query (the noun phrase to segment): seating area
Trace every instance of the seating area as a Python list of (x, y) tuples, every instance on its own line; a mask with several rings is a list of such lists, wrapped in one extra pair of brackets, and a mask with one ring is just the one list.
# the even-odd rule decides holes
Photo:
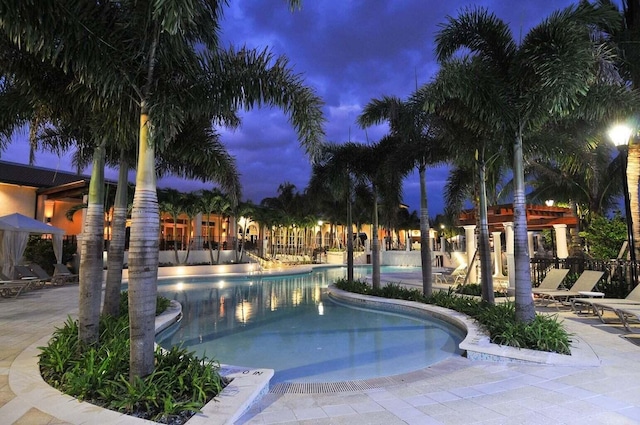
[(56, 286), (68, 284), (78, 283), (79, 279), (77, 274), (72, 274), (66, 266), (62, 264), (58, 264), (54, 265), (55, 271), (53, 276), (49, 275), (40, 265), (34, 263), (27, 265), (15, 265), (12, 279), (0, 272), (0, 296), (4, 298), (15, 298), (28, 291), (34, 289), (41, 289), (50, 286)]
[(532, 289), (533, 295), (538, 294), (545, 291), (554, 291), (559, 290), (565, 277), (566, 277), (569, 271), (568, 269), (560, 269), (554, 268), (549, 270), (539, 286)]
[(569, 305), (572, 299), (587, 295), (593, 291), (599, 281), (603, 276), (605, 272), (586, 270), (579, 277), (569, 290), (538, 290), (536, 293), (538, 303), (546, 306), (553, 304), (557, 306), (565, 305)]

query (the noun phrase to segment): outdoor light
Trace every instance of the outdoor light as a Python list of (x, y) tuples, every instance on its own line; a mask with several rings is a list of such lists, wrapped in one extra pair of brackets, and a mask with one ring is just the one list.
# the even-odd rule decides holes
[(633, 225), (631, 212), (630, 199), (627, 176), (628, 146), (633, 133), (633, 129), (625, 125), (616, 125), (609, 131), (608, 135), (612, 141), (617, 147), (621, 156), (622, 162), (621, 170), (622, 176), (626, 219), (629, 256), (631, 263), (631, 274), (632, 285), (636, 284), (636, 266), (635, 245), (633, 235)]
[(53, 218), (55, 201), (53, 200), (48, 199), (44, 201), (44, 217), (50, 220), (47, 221), (51, 221), (52, 216)]
[(554, 200), (549, 199), (551, 200), (546, 200), (545, 203), (546, 206), (551, 207), (555, 204)]
[(620, 124), (611, 128), (608, 133), (609, 137), (612, 141), (617, 147), (627, 146), (630, 138), (632, 134), (632, 129), (624, 124)]

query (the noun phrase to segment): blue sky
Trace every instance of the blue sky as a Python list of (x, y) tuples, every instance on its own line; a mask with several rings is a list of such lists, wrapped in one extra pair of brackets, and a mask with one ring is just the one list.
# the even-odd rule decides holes
[[(510, 25), (515, 38), (519, 38), (553, 11), (575, 3), (567, 0), (501, 1), (481, 1), (473, 3), (455, 0), (441, 1), (411, 0), (305, 0), (301, 10), (290, 11), (284, 0), (232, 0), (222, 23), (224, 45), (245, 46), (252, 48), (269, 48), (274, 54), (287, 56), (292, 67), (323, 98), (327, 140), (333, 142), (371, 142), (379, 140), (386, 132), (384, 125), (363, 131), (355, 122), (363, 107), (373, 98), (390, 95), (406, 98), (419, 85), (430, 81), (438, 70), (434, 55), (434, 35), (447, 16), (456, 16), (463, 8), (474, 5), (486, 7)], [(232, 155), (236, 157), (243, 187), (244, 198), (258, 203), (265, 197), (275, 196), (278, 186), (285, 181), (295, 184), (299, 191), (303, 191), (308, 181), (311, 166), (281, 110), (268, 108), (243, 113), (243, 125), (234, 131), (223, 131), (223, 140)], [(442, 192), (447, 175), (446, 166), (427, 171), (429, 208), (432, 217), (443, 210)], [(7, 151), (2, 153), (1, 160), (28, 163), (28, 153), (23, 134), (17, 135)], [(404, 200), (412, 210), (419, 208), (419, 186), (417, 176), (412, 174), (404, 183)], [(36, 153), (36, 165), (73, 171), (67, 158), (44, 153)], [(211, 184), (165, 178), (159, 181), (159, 187), (171, 186), (184, 191), (210, 188)], [(107, 172), (107, 178), (117, 178), (117, 172)]]

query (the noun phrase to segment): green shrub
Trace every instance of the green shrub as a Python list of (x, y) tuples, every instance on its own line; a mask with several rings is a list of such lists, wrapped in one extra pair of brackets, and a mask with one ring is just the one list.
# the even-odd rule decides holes
[[(482, 287), (480, 284), (472, 283), (468, 283), (464, 285), (458, 285), (455, 289), (455, 293), (466, 295), (478, 296), (482, 296)], [(494, 293), (494, 297), (504, 297), (507, 295), (503, 292), (495, 291)]]
[[(82, 346), (78, 339), (78, 322), (68, 318), (63, 327), (56, 330), (47, 346), (40, 347), (39, 364), (43, 379), (53, 387), (69, 395), (103, 407), (162, 423), (172, 423), (183, 422), (195, 413), (226, 386), (227, 382), (219, 373), (219, 363), (205, 358), (200, 359), (182, 347), (173, 347), (169, 350), (157, 349), (155, 353), (155, 369), (151, 375), (128, 382), (130, 345), (128, 317), (126, 313), (117, 318), (103, 317), (100, 321), (100, 343), (90, 346)], [(127, 295), (125, 291), (120, 300), (125, 303), (121, 311), (126, 312)], [(168, 305), (169, 300), (156, 303)]]
[[(156, 310), (155, 315), (157, 316), (164, 312), (169, 306), (171, 301), (167, 298), (162, 296), (158, 296), (156, 300)], [(128, 291), (122, 291), (120, 295), (120, 309), (121, 315), (128, 316)]]
[(424, 297), (421, 292), (415, 289), (408, 289), (397, 284), (391, 284), (379, 289), (374, 289), (365, 282), (355, 281), (350, 284), (343, 278), (334, 283), (340, 289), (351, 292), (369, 295), (427, 303), (454, 310), (468, 315), (476, 320), (489, 333), (491, 342), (503, 345), (564, 354), (570, 354), (570, 336), (555, 317), (537, 315), (532, 323), (523, 323), (516, 320), (514, 303), (510, 302), (492, 305), (472, 297), (456, 294), (452, 288), (447, 291), (434, 291), (430, 297)]
[(589, 254), (597, 259), (608, 260), (617, 257), (619, 251), (622, 245), (627, 239), (627, 226), (625, 221), (618, 212), (612, 219), (602, 216), (595, 216), (591, 221), (588, 228), (584, 231), (580, 232), (580, 236), (584, 238)]

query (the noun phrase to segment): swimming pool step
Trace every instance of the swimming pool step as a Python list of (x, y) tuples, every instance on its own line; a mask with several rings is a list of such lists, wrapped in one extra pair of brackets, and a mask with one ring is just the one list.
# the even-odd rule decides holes
[(420, 370), (408, 373), (384, 377), (361, 380), (321, 383), (295, 383), (287, 382), (275, 384), (270, 388), (269, 393), (276, 394), (306, 394), (329, 393), (359, 391), (417, 381), (434, 376), (433, 370), (427, 368)]

